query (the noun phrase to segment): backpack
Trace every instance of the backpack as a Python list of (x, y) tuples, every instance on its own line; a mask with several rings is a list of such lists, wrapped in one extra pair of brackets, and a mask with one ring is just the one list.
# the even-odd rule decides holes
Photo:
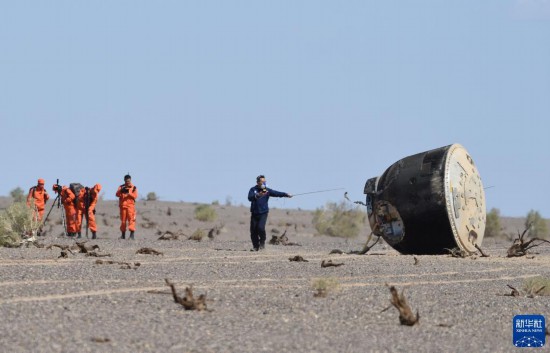
[(69, 187), (75, 196), (74, 202), (75, 206), (76, 206), (78, 202), (78, 198), (80, 193), (80, 190), (84, 187), (82, 184), (78, 183), (70, 183)]
[[(32, 198), (35, 199), (36, 199), (35, 194), (37, 186), (36, 188), (36, 186), (32, 186), (29, 190), (29, 194), (30, 193), (32, 189)], [(46, 195), (47, 194), (45, 188), (43, 191), (44, 195)]]
[(88, 210), (90, 205), (92, 196), (90, 192), (90, 188), (86, 187), (85, 190), (83, 203), (86, 210)]
[(29, 190), (29, 194), (31, 191), (32, 189), (32, 198), (35, 199), (35, 196), (36, 186), (31, 187)]

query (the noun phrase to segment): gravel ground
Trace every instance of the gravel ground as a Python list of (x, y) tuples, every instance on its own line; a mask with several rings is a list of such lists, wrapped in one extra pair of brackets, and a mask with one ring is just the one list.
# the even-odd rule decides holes
[[(141, 264), (137, 269), (124, 269), (118, 264), (96, 264), (97, 258), (78, 253), (61, 260), (59, 248), (0, 248), (0, 352), (364, 352), (509, 352), (517, 350), (512, 344), (512, 317), (518, 314), (541, 314), (549, 317), (549, 297), (511, 297), (507, 283), (520, 289), (526, 278), (538, 276), (550, 277), (550, 247), (540, 246), (533, 258), (505, 258), (508, 241), (487, 240), (483, 247), (490, 257), (453, 258), (448, 256), (417, 256), (417, 266), (413, 257), (400, 255), (384, 244), (378, 245), (367, 255), (328, 255), (331, 249), (360, 250), (364, 238), (351, 240), (314, 236), (309, 211), (272, 210), (268, 229), (287, 229), (290, 239), (303, 246), (268, 246), (265, 251), (251, 252), (247, 233), (248, 215), (245, 207), (218, 207), (219, 219), (211, 224), (201, 224), (193, 220), (193, 205), (180, 203), (141, 203), (138, 208), (141, 216), (136, 241), (117, 239), (116, 204), (105, 201), (97, 210), (101, 225), (100, 238), (87, 243), (100, 245), (100, 254), (113, 254), (102, 259)], [(386, 283), (404, 291), (412, 309), (420, 313), (420, 323), (412, 327), (400, 325), (397, 310), (389, 305), (390, 294)], [(209, 311), (187, 311), (174, 301), (165, 282), (166, 278), (173, 282), (182, 296), (186, 286), (192, 285), (195, 295), (206, 293)], [(223, 230), (215, 239), (198, 242), (182, 237), (178, 240), (160, 241), (157, 234), (167, 230), (180, 230), (188, 235), (198, 227), (208, 228), (217, 225)], [(339, 285), (324, 298), (315, 297), (312, 282), (319, 278), (336, 280)], [(57, 225), (47, 229), (47, 236), (39, 239), (45, 244), (73, 244), (73, 240), (60, 237), (61, 227)], [(160, 256), (135, 254), (140, 247), (151, 247), (165, 254)], [(339, 267), (320, 268), (321, 260), (345, 263)], [(301, 263), (288, 261), (298, 254), (310, 261)]]

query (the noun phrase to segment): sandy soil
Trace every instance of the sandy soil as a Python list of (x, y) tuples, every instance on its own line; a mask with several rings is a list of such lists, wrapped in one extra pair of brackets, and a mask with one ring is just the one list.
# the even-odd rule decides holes
[[(270, 214), (268, 232), (286, 230), (291, 241), (298, 242), (301, 246), (268, 246), (263, 252), (252, 252), (248, 233), (249, 213), (246, 207), (215, 206), (219, 217), (215, 222), (204, 223), (194, 220), (194, 205), (188, 203), (138, 202), (138, 229), (135, 241), (118, 239), (118, 209), (115, 201), (104, 201), (98, 207), (99, 239), (87, 243), (100, 245), (99, 253), (113, 256), (100, 259), (129, 263), (133, 268), (125, 269), (119, 264), (96, 264), (97, 258), (76, 253), (63, 260), (58, 248), (0, 248), (0, 351), (11, 352), (316, 352), (509, 352), (515, 350), (512, 343), (512, 317), (517, 314), (543, 314), (548, 318), (550, 297), (511, 297), (507, 283), (521, 289), (524, 280), (536, 276), (550, 277), (550, 247), (537, 248), (533, 257), (505, 258), (509, 240), (487, 239), (482, 246), (491, 257), (452, 258), (448, 256), (417, 256), (417, 266), (413, 257), (400, 255), (384, 244), (378, 245), (367, 255), (328, 254), (333, 249), (360, 250), (367, 235), (350, 240), (315, 235), (311, 222), (312, 212), (274, 209)], [(386, 284), (394, 285), (404, 292), (412, 308), (420, 314), (420, 324), (411, 327), (399, 325), (397, 309), (384, 310), (389, 304), (390, 294)], [(186, 286), (192, 285), (195, 295), (206, 293), (209, 311), (187, 311), (174, 302), (165, 283), (166, 278), (173, 281), (182, 296)], [(71, 244), (75, 241), (61, 237), (60, 212), (54, 208), (43, 244)], [(315, 297), (312, 282), (320, 278), (332, 278), (339, 286), (324, 298)], [(186, 239), (198, 228), (208, 230), (216, 226), (222, 231), (211, 240), (207, 238), (200, 242)], [(182, 234), (178, 240), (156, 240), (167, 230)], [(164, 253), (159, 256), (136, 254), (141, 247), (149, 247)], [(320, 268), (321, 260), (330, 260), (345, 264), (339, 267)], [(288, 258), (299, 254), (310, 262), (290, 262)]]

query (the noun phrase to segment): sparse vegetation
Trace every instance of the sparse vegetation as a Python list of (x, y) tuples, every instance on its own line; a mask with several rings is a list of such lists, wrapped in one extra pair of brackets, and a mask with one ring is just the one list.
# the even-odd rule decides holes
[(528, 212), (526, 217), (525, 226), (529, 228), (528, 235), (533, 238), (546, 238), (548, 234), (548, 229), (546, 221), (544, 218), (542, 218), (539, 212), (534, 210)]
[(155, 192), (149, 192), (146, 196), (146, 201), (157, 201), (158, 199), (158, 198)]
[(180, 232), (177, 234), (171, 231), (167, 231), (163, 233), (161, 232), (162, 235), (157, 239), (160, 240), (178, 240), (180, 235), (185, 235), (181, 232)]
[(10, 195), (12, 198), (14, 203), (15, 202), (23, 202), (25, 199), (25, 194), (23, 189), (19, 187), (17, 187), (10, 191)]
[(502, 235), (502, 229), (500, 221), (500, 210), (496, 208), (492, 208), (488, 214), (487, 212), (485, 232), (484, 235), (486, 237), (497, 237)]
[(215, 206), (219, 206), (220, 204), (218, 200), (214, 200), (213, 202), (212, 200), (212, 205)]
[(204, 230), (200, 229), (196, 229), (188, 239), (190, 240), (194, 240), (199, 242), (202, 241), (202, 240), (206, 234)]
[(527, 278), (529, 279), (524, 280), (523, 286), (523, 290), (529, 295), (550, 296), (550, 278), (540, 277)]
[(216, 211), (209, 205), (205, 204), (201, 204), (196, 207), (194, 211), (195, 219), (196, 219), (203, 222), (214, 221), (217, 217)]
[(39, 223), (32, 218), (32, 210), (26, 206), (26, 203), (18, 202), (13, 204), (7, 209), (0, 214), (0, 246), (4, 246), (9, 247), (14, 246), (18, 246), (23, 235), (32, 236), (39, 228)]
[(316, 297), (325, 297), (329, 294), (327, 293), (337, 290), (339, 287), (339, 283), (337, 279), (333, 278), (317, 278), (312, 281), (312, 288), (316, 291), (314, 295)]
[(351, 206), (344, 202), (339, 203), (328, 203), (325, 208), (317, 209), (314, 213), (312, 222), (316, 230), (321, 234), (333, 236), (349, 238), (356, 237), (363, 228), (366, 218), (366, 214), (357, 207)]

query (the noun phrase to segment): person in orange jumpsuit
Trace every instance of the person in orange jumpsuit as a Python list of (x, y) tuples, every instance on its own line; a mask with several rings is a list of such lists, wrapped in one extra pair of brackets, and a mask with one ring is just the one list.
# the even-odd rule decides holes
[(61, 188), (61, 201), (63, 204), (65, 211), (66, 225), (67, 235), (71, 237), (75, 236), (77, 232), (77, 225), (78, 223), (76, 217), (77, 214), (75, 204), (74, 205), (75, 196), (69, 187), (60, 185), (54, 184), (53, 188), (54, 192), (58, 193)]
[(30, 188), (27, 198), (27, 206), (31, 208), (31, 200), (35, 199), (34, 200), (33, 219), (38, 222), (42, 220), (45, 208), (45, 205), (49, 199), (49, 196), (47, 192), (44, 187), (45, 183), (44, 179), (39, 178), (37, 184), (37, 185)]
[(75, 204), (75, 229), (77, 233), (77, 238), (81, 238), (81, 231), (83, 215), (83, 210), (79, 207), (79, 203), (81, 202), (80, 198), (80, 194), (82, 194), (83, 186), (78, 194), (75, 191), (71, 190), (75, 196), (75, 199), (73, 200), (73, 204)]
[(121, 223), (120, 229), (121, 231), (121, 239), (125, 239), (126, 229), (128, 228), (130, 231), (130, 239), (134, 239), (135, 225), (135, 220), (136, 216), (135, 211), (135, 202), (138, 196), (137, 188), (132, 184), (130, 175), (125, 175), (124, 179), (125, 183), (119, 186), (116, 195), (119, 199), (119, 203)]
[[(92, 232), (92, 239), (96, 239), (97, 225), (95, 219), (95, 209), (99, 196), (101, 189), (102, 188), (100, 184), (96, 184), (94, 187), (90, 188), (86, 187), (81, 189), (79, 194), (77, 207), (80, 211), (82, 215), (87, 218), (87, 223), (89, 228)], [(79, 236), (80, 238), (80, 231)]]

